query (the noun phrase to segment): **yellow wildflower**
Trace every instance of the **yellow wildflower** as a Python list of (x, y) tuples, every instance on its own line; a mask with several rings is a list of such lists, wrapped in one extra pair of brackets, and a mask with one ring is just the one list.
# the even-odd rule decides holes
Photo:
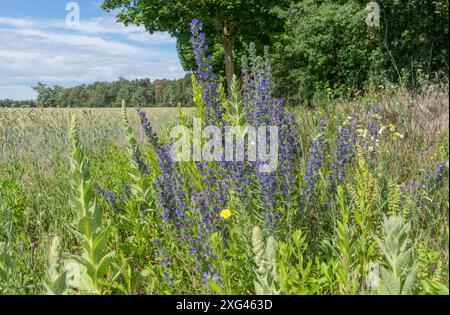
[(224, 219), (229, 219), (231, 217), (232, 213), (229, 209), (223, 209), (220, 213), (220, 217), (222, 217)]
[(332, 91), (332, 88), (328, 87), (328, 89), (327, 87), (325, 91), (328, 93), (332, 93), (333, 89)]
[(439, 129), (436, 133), (436, 134), (438, 137), (442, 135), (440, 134), (442, 134), (440, 130)]

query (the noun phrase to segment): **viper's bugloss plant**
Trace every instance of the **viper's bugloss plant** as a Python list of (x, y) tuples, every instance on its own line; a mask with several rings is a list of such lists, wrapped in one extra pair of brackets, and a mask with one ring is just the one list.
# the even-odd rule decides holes
[(322, 176), (322, 167), (324, 163), (325, 157), (325, 128), (326, 122), (321, 116), (319, 119), (320, 123), (320, 132), (314, 137), (309, 155), (308, 161), (306, 167), (306, 173), (304, 179), (303, 193), (302, 197), (304, 206), (307, 207), (307, 205), (313, 204), (316, 200), (317, 194), (317, 189), (320, 183)]
[(332, 191), (341, 183), (345, 183), (347, 176), (348, 170), (354, 160), (356, 156), (357, 145), (357, 134), (355, 129), (357, 122), (350, 117), (347, 118), (342, 125), (338, 127), (337, 142), (335, 151), (333, 156), (334, 160), (331, 166), (330, 183)]
[(203, 23), (194, 18), (190, 24), (190, 28), (192, 36), (190, 40), (194, 53), (197, 69), (196, 73), (199, 84), (203, 88), (202, 94), (205, 107), (205, 116), (206, 120), (204, 123), (208, 125), (214, 123), (219, 125), (223, 125), (223, 114), (226, 113), (220, 91), (220, 84), (216, 82), (216, 78), (211, 63), (212, 56), (208, 55), (208, 44), (205, 43), (206, 38), (205, 33), (202, 31), (203, 27)]
[[(291, 207), (297, 207), (299, 200), (293, 189), (296, 179), (292, 175), (296, 170), (301, 152), (299, 142), (295, 133), (297, 129), (296, 122), (292, 115), (283, 105), (283, 100), (274, 97), (273, 92), (272, 72), (266, 48), (264, 56), (257, 56), (254, 44), (248, 46), (248, 56), (243, 57), (243, 100), (245, 105), (246, 121), (253, 126), (277, 126), (279, 143), (278, 152), (278, 166), (276, 172), (261, 172), (255, 171), (258, 196), (264, 206), (260, 209), (268, 227), (272, 229), (278, 229), (281, 223), (286, 220), (287, 214)], [(256, 167), (261, 165), (256, 161)]]

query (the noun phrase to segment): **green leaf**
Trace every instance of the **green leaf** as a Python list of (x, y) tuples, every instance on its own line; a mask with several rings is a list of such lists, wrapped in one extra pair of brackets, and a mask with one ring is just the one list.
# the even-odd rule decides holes
[(115, 254), (115, 252), (110, 252), (101, 259), (97, 266), (97, 273), (98, 277), (102, 278), (107, 272), (108, 267), (110, 267), (110, 263), (112, 259)]
[(390, 271), (382, 267), (381, 272), (381, 278), (382, 284), (386, 287), (388, 295), (398, 295), (401, 293), (400, 289), (400, 284), (394, 276)]
[(225, 293), (223, 289), (212, 279), (208, 281), (208, 283), (211, 289), (215, 292), (220, 295), (225, 295)]
[(417, 271), (417, 265), (414, 265), (409, 272), (408, 276), (407, 276), (402, 289), (402, 295), (409, 295), (411, 294), (413, 289)]
[(106, 244), (108, 233), (107, 229), (99, 234), (94, 238), (92, 247), (91, 252), (91, 256), (93, 260), (94, 263), (98, 263), (103, 257), (104, 253), (106, 249)]

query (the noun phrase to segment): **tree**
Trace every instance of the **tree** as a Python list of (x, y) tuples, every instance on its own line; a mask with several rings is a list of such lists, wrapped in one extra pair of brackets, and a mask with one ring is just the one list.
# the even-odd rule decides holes
[(0, 99), (0, 108), (3, 107), (7, 107), (5, 108), (12, 107), (10, 108), (19, 107), (25, 107), (23, 108), (32, 107), (36, 107), (36, 104), (34, 100), (20, 100), (4, 99)]
[(88, 103), (89, 97), (85, 85), (75, 87), (63, 89), (58, 95), (57, 102), (57, 107), (70, 108), (84, 107)]
[(18, 107), (22, 106), (57, 107), (120, 107), (123, 99), (129, 107), (175, 106), (180, 103), (184, 106), (192, 106), (192, 89), (191, 74), (187, 74), (183, 79), (173, 80), (157, 80), (152, 83), (150, 79), (137, 79), (129, 81), (123, 78), (113, 82), (96, 82), (91, 84), (65, 88), (57, 86), (49, 87), (42, 83), (38, 83), (34, 88), (38, 93), (37, 102), (29, 101), (0, 100), (0, 107)]
[(213, 55), (219, 55), (223, 49), (226, 79), (230, 87), (235, 69), (234, 47), (239, 46), (246, 42), (254, 42), (258, 45), (269, 45), (274, 35), (283, 31), (284, 27), (284, 21), (277, 13), (278, 9), (288, 7), (290, 1), (286, 0), (175, 0), (168, 1), (154, 0), (104, 0), (103, 8), (109, 11), (119, 9), (118, 21), (128, 24), (144, 25), (150, 33), (159, 32), (167, 32), (177, 39), (177, 45), (182, 63), (186, 70), (192, 70), (195, 65), (191, 57), (192, 53), (189, 43), (190, 36), (189, 25), (193, 18), (197, 18), (203, 22), (206, 35), (213, 40), (210, 46), (213, 51)]
[(97, 82), (92, 85), (91, 89), (90, 101), (89, 103), (90, 107), (111, 107), (115, 99), (114, 95), (112, 95), (111, 91), (110, 91), (108, 83), (104, 82)]
[(329, 87), (333, 89), (333, 93), (340, 95), (361, 88), (371, 68), (372, 55), (377, 43), (372, 39), (376, 30), (367, 26), (364, 21), (367, 14), (365, 7), (353, 1), (320, 0), (307, 0), (294, 5), (285, 13), (289, 27), (287, 31), (273, 48), (273, 64), (276, 87), (276, 93), (281, 96), (288, 97), (297, 104), (312, 97), (316, 92), (325, 94), (325, 89)]
[(59, 94), (63, 91), (63, 88), (59, 86), (50, 87), (40, 82), (38, 82), (35, 86), (31, 87), (38, 93), (37, 102), (36, 100), (37, 106), (38, 107), (58, 107), (58, 98)]
[(304, 0), (294, 4), (282, 14), (286, 17), (286, 32), (277, 38), (277, 42), (272, 46), (274, 74), (277, 95), (286, 97), (296, 104), (312, 98), (316, 92), (323, 96), (327, 87), (332, 87), (334, 96), (351, 95), (368, 88), (385, 86), (389, 83), (400, 83), (414, 91), (423, 82), (434, 79), (438, 81), (448, 76), (448, 2), (444, 0), (377, 0), (380, 10), (380, 26), (368, 26), (365, 21), (369, 13), (366, 7), (369, 0)]

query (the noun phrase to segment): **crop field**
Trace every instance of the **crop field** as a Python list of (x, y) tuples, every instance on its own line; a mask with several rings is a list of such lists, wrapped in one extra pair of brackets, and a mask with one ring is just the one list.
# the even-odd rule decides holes
[[(254, 169), (230, 169), (217, 162), (201, 163), (188, 162), (168, 163), (162, 149), (168, 141), (170, 127), (179, 124), (188, 126), (201, 109), (147, 109), (138, 114), (134, 109), (34, 109), (0, 109), (0, 294), (211, 294), (403, 294), (448, 294), (449, 203), (448, 198), (448, 96), (444, 89), (430, 88), (413, 98), (401, 89), (389, 94), (368, 95), (347, 102), (325, 99), (320, 109), (299, 109), (295, 111), (295, 130), (289, 132), (289, 140), (295, 142), (295, 150), (288, 165), (280, 163), (272, 186)], [(237, 113), (230, 108), (231, 117)]]
[[(0, 136), (2, 147), (0, 161), (5, 161), (13, 157), (40, 154), (45, 150), (46, 157), (51, 158), (56, 154), (62, 153), (67, 146), (68, 140), (66, 136), (69, 121), (71, 116), (75, 116), (80, 124), (80, 131), (85, 139), (84, 145), (90, 147), (100, 146), (102, 147), (112, 143), (120, 143), (121, 140), (125, 141), (123, 134), (123, 110), (106, 108), (94, 109), (87, 108), (71, 109), (44, 108), (40, 109), (0, 108), (1, 126)], [(150, 108), (144, 110), (147, 114), (153, 125), (160, 132), (167, 131), (177, 120), (177, 108)], [(137, 126), (139, 117), (130, 115), (132, 122)], [(193, 109), (183, 109), (188, 115), (193, 112)]]

